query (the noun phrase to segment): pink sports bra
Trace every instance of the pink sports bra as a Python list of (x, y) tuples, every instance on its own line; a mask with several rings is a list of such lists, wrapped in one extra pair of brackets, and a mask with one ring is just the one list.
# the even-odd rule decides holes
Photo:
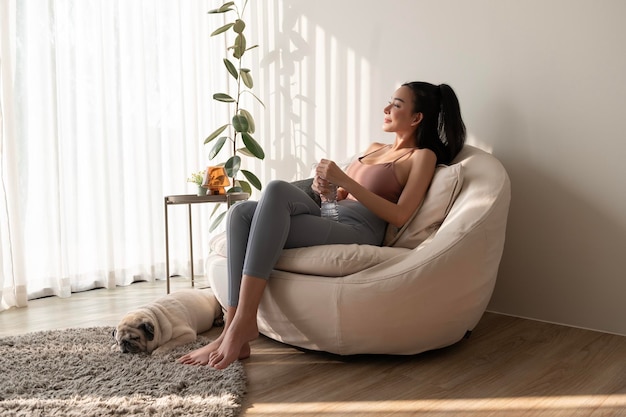
[[(347, 170), (347, 174), (364, 187), (370, 191), (396, 204), (403, 190), (403, 187), (398, 180), (395, 173), (395, 163), (405, 156), (412, 153), (414, 149), (408, 151), (391, 162), (376, 164), (365, 164), (360, 160), (388, 146), (387, 145), (373, 151), (360, 157), (349, 166)], [(355, 199), (351, 194), (346, 198)]]

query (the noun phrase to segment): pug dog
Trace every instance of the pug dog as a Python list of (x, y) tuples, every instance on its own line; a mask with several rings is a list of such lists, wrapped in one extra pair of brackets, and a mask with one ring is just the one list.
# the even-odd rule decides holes
[(128, 313), (121, 319), (113, 333), (116, 342), (111, 349), (127, 353), (163, 354), (179, 346), (196, 341), (197, 334), (210, 330), (215, 325), (223, 324), (223, 316), (222, 309), (213, 292), (209, 289), (202, 290), (190, 289), (175, 292), (154, 301)]

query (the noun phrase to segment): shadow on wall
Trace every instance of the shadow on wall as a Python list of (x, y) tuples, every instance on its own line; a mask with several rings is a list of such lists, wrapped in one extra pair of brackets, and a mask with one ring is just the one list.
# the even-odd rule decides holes
[[(318, 162), (320, 157), (329, 157), (339, 162), (364, 149), (374, 140), (379, 140), (382, 133), (380, 126), (382, 118), (371, 118), (372, 111), (383, 114), (384, 100), (377, 99), (373, 110), (370, 97), (377, 84), (371, 81), (371, 67), (359, 36), (359, 31), (352, 30), (340, 14), (327, 12), (331, 4), (327, 1), (317, 4), (285, 1), (280, 9), (279, 27), (272, 27), (267, 34), (269, 48), (260, 63), (264, 76), (267, 117), (264, 127), (264, 136), (271, 140), (272, 155), (266, 163), (273, 171), (265, 178), (300, 179), (308, 176), (314, 163)], [(391, 90), (394, 86), (391, 81), (384, 88)]]
[[(270, 99), (267, 108), (274, 109), (274, 113), (269, 116), (273, 121), (273, 133), (269, 125), (265, 129), (265, 135), (271, 138), (271, 148), (278, 154), (272, 155), (279, 174), (271, 176), (287, 180), (305, 176), (311, 170), (306, 161), (306, 150), (315, 146), (314, 132), (306, 132), (302, 127), (304, 118), (308, 117), (306, 109), (315, 108), (315, 103), (311, 98), (299, 93), (292, 93), (292, 80), (296, 75), (296, 68), (305, 65), (305, 57), (311, 53), (310, 46), (295, 28), (298, 23), (299, 15), (285, 10), (280, 28), (273, 33), (274, 47), (265, 54), (260, 63), (262, 69), (273, 76), (273, 80), (265, 79), (275, 86), (275, 90)], [(289, 175), (286, 171), (293, 171)]]
[[(626, 324), (623, 320), (623, 312), (616, 307), (623, 305), (623, 293), (610, 289), (621, 287), (626, 276), (626, 231), (619, 223), (600, 211), (591, 203), (541, 169), (512, 154), (511, 159), (501, 158), (511, 178), (512, 186), (512, 202), (509, 215), (506, 242), (498, 279), (489, 308), (492, 311), (566, 324), (575, 323), (579, 326), (626, 335)], [(598, 285), (597, 277), (601, 277), (602, 285)]]

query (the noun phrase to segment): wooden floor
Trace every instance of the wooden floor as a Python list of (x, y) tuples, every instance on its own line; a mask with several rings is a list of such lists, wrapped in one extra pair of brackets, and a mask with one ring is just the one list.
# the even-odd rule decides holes
[[(304, 352), (261, 337), (252, 344), (253, 356), (244, 362), (248, 378), (248, 391), (242, 416), (280, 417), (435, 416), (441, 417), (586, 416), (626, 416), (626, 337), (612, 335), (487, 313), (469, 338), (449, 348), (408, 357), (372, 356), (340, 357), (322, 353)], [(97, 290), (76, 294), (66, 300), (53, 297), (31, 301), (28, 308), (0, 312), (0, 336), (59, 328), (114, 325), (124, 313), (165, 293), (165, 282), (141, 283), (113, 290)], [(173, 282), (174, 290), (190, 285), (183, 279)], [(216, 327), (208, 335), (215, 336), (220, 332)]]

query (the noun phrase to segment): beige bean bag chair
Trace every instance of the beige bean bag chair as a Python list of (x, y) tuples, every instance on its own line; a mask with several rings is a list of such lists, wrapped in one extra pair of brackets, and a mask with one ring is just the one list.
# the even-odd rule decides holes
[[(272, 274), (259, 309), (258, 322), (260, 332), (268, 337), (294, 346), (344, 355), (353, 354), (413, 354), (454, 344), (476, 325), (486, 308), (493, 290), (503, 249), (510, 198), (510, 181), (504, 168), (494, 156), (467, 144), (451, 166), (439, 166), (422, 206), (404, 228), (397, 230), (389, 227), (384, 247), (364, 245), (329, 245), (285, 250)], [(213, 239), (211, 253), (204, 267), (219, 302), (225, 307), (227, 298), (227, 280), (224, 238), (223, 234)]]

